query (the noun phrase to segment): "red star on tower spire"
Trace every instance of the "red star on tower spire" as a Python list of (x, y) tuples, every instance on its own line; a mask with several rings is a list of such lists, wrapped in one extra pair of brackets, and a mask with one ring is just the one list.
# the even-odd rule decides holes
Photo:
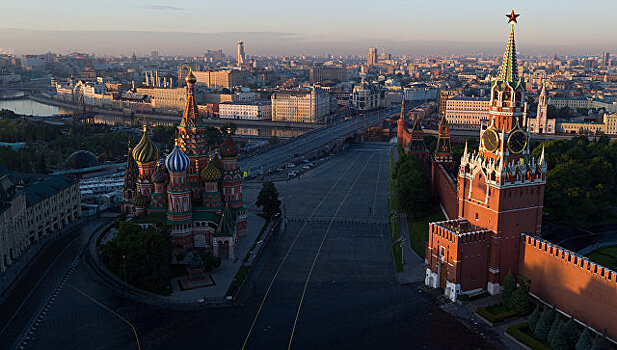
[(513, 11), (509, 14), (504, 15), (507, 17), (508, 17), (508, 23), (515, 22), (513, 23), (517, 23), (517, 17), (521, 15), (519, 14), (515, 14), (514, 10), (511, 10)]

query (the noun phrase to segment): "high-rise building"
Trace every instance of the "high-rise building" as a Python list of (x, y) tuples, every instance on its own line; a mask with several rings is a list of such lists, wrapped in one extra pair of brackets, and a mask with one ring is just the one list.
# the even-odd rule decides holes
[(372, 66), (377, 64), (378, 60), (378, 52), (377, 48), (369, 48), (368, 54), (367, 65)]
[(159, 52), (157, 51), (151, 51), (151, 59), (154, 59), (155, 60), (159, 58)]
[(243, 41), (238, 41), (237, 44), (237, 65), (239, 66), (245, 63), (245, 58), (246, 60), (244, 48)]
[(606, 67), (608, 67), (610, 63), (610, 53), (608, 52), (604, 52), (602, 56), (603, 65)]

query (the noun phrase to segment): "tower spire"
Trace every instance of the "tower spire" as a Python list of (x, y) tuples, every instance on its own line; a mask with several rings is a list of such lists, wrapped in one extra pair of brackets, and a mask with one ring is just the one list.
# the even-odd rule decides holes
[(505, 15), (509, 18), (508, 23), (511, 23), (511, 29), (505, 52), (504, 52), (501, 69), (500, 70), (499, 80), (506, 82), (515, 82), (519, 80), (517, 63), (515, 43), (514, 32), (514, 25), (517, 21), (518, 14), (515, 14), (513, 10), (511, 14)]
[(400, 118), (404, 121), (405, 113), (405, 100), (404, 91), (403, 94), (401, 106)]

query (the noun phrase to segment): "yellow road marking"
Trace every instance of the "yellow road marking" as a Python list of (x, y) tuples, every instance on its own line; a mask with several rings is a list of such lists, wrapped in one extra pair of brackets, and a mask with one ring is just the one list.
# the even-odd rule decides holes
[(371, 154), (371, 157), (367, 161), (362, 169), (358, 174), (352, 185), (339, 205), (333, 216), (323, 237), (317, 252), (315, 256), (308, 274), (306, 279), (300, 301), (298, 307), (289, 341), (288, 346), (288, 350), (292, 348), (291, 347), (296, 327), (299, 316), (310, 278), (319, 255), (322, 248), (330, 230), (335, 218), (349, 195), (355, 186), (365, 168), (373, 157), (374, 154)]
[[(296, 242), (300, 235), (308, 224), (308, 221), (305, 222), (292, 242), (283, 259), (279, 265), (276, 272), (271, 281), (262, 300), (246, 337), (241, 348), (242, 350), (245, 349), (246, 345), (251, 334), (255, 324), (259, 316), (263, 306), (276, 279), (284, 264)], [(309, 218), (313, 216), (321, 206), (325, 200), (331, 192), (338, 184), (347, 172), (356, 162), (360, 158), (360, 152), (356, 158), (345, 170), (341, 175), (334, 185), (332, 185), (326, 194), (310, 215)]]
[(138, 336), (135, 328), (132, 323), (108, 307), (91, 297), (71, 284), (66, 285), (82, 295), (101, 307), (108, 311), (118, 318), (125, 322), (125, 323), (129, 325), (133, 332), (135, 337), (138, 349), (141, 350), (141, 348)]

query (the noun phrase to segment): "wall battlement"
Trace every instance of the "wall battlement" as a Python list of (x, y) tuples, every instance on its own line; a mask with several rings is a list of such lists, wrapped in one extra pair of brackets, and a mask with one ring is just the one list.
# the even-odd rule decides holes
[(575, 253), (557, 245), (537, 237), (533, 237), (526, 234), (522, 233), (525, 245), (536, 249), (556, 259), (560, 259), (565, 264), (579, 268), (588, 272), (600, 278), (605, 279), (614, 283), (617, 283), (617, 272), (591, 261), (586, 257)]
[(601, 265), (592, 262), (587, 258), (542, 239), (525, 234), (521, 234), (520, 256), (519, 263), (519, 274), (529, 280), (530, 292), (549, 304), (555, 304), (557, 308), (568, 314), (574, 314), (577, 319), (597, 330), (607, 329), (607, 335), (613, 339), (617, 339), (617, 323), (614, 318), (617, 313), (617, 273)]

